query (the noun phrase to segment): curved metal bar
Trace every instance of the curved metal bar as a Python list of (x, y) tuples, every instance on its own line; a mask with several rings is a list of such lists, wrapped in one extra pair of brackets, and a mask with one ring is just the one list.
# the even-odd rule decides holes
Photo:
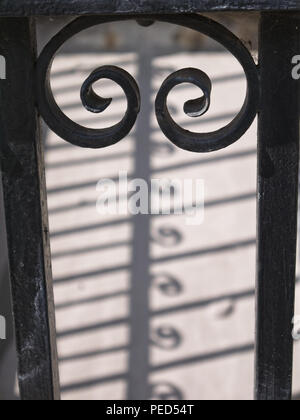
[(53, 61), (56, 53), (63, 44), (74, 35), (81, 31), (99, 23), (104, 23), (108, 19), (90, 18), (79, 18), (74, 21), (55, 36), (45, 48), (38, 59), (37, 68), (37, 90), (38, 108), (41, 115), (52, 131), (68, 142), (81, 147), (88, 148), (102, 148), (110, 146), (117, 143), (129, 134), (135, 123), (140, 110), (140, 93), (137, 84), (132, 76), (124, 70), (114, 66), (103, 66), (95, 70), (87, 79), (84, 83), (81, 89), (81, 99), (84, 107), (89, 111), (95, 113), (100, 113), (106, 110), (112, 102), (111, 98), (104, 99), (98, 96), (93, 89), (93, 84), (102, 79), (108, 79), (117, 83), (123, 90), (127, 99), (127, 109), (125, 115), (121, 121), (114, 126), (102, 129), (95, 129), (84, 127), (74, 122), (64, 114), (57, 104), (54, 98), (50, 83), (50, 75)]
[[(184, 109), (187, 114), (194, 117), (202, 115), (208, 111), (210, 102), (211, 83), (207, 75), (194, 69), (185, 69), (174, 73), (165, 80), (156, 98), (156, 113), (158, 122), (164, 134), (168, 138), (178, 147), (185, 150), (195, 152), (209, 152), (218, 150), (224, 148), (237, 141), (248, 129), (252, 123), (257, 113), (259, 101), (259, 86), (258, 71), (255, 63), (251, 55), (243, 43), (228, 30), (219, 24), (207, 18), (200, 16), (179, 16), (174, 18), (174, 23), (181, 25), (200, 32), (208, 36), (221, 44), (230, 52), (234, 55), (243, 67), (247, 81), (247, 91), (245, 100), (241, 110), (235, 118), (226, 126), (214, 132), (208, 133), (201, 133), (191, 132), (180, 127), (172, 118), (168, 110), (167, 103), (168, 96), (171, 90), (177, 85), (184, 83), (191, 83), (199, 87), (203, 90), (204, 96), (196, 101), (190, 101), (186, 103)], [(200, 112), (194, 112), (190, 110), (195, 106), (200, 106)], [(161, 17), (161, 20), (169, 21), (168, 18)]]
[(247, 93), (243, 107), (233, 121), (223, 128), (211, 133), (195, 133), (183, 129), (173, 120), (168, 110), (167, 101), (170, 91), (177, 85), (183, 83), (191, 83), (201, 89), (203, 94), (199, 99), (187, 101), (184, 106), (185, 113), (192, 117), (198, 117), (206, 113), (210, 106), (210, 98), (212, 86), (209, 77), (201, 70), (189, 68), (177, 71), (168, 77), (164, 82), (157, 96), (155, 105), (158, 122), (163, 132), (174, 144), (183, 149), (194, 152), (208, 152), (218, 150), (235, 142), (245, 133), (252, 123), (257, 113), (259, 101), (259, 88), (258, 71), (252, 56), (242, 42), (223, 26), (208, 18), (197, 15), (146, 15), (142, 17), (138, 15), (129, 16), (102, 16), (84, 17), (76, 19), (56, 35), (48, 44), (40, 55), (37, 65), (37, 81), (38, 105), (40, 113), (45, 121), (54, 132), (69, 142), (82, 147), (97, 148), (107, 147), (116, 143), (126, 136), (131, 130), (134, 125), (140, 109), (140, 95), (138, 87), (134, 80), (125, 70), (112, 66), (103, 66), (94, 71), (84, 83), (81, 90), (81, 96), (82, 102), (86, 109), (92, 112), (100, 113), (109, 107), (112, 99), (105, 99), (96, 95), (92, 87), (95, 82), (101, 79), (106, 78), (114, 81), (122, 87), (127, 98), (128, 106), (124, 118), (115, 126), (104, 129), (92, 129), (80, 126), (68, 118), (60, 109), (54, 99), (50, 84), (50, 74), (53, 60), (56, 53), (63, 44), (74, 35), (93, 26), (110, 22), (136, 20), (141, 26), (147, 26), (155, 20), (178, 25), (195, 30), (213, 39), (221, 44), (238, 59), (244, 70), (247, 81)]

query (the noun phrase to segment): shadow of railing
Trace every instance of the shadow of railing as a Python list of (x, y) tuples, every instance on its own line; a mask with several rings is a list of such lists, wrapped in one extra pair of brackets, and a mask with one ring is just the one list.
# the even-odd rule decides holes
[[(105, 334), (120, 326), (129, 331), (126, 341), (121, 345), (116, 337), (115, 343), (101, 344), (91, 347), (86, 342), (85, 349), (75, 348), (60, 352), (60, 361), (63, 381), (62, 386), (63, 395), (72, 396), (95, 387), (99, 387), (98, 399), (102, 398), (101, 390), (104, 385), (122, 382), (126, 388), (121, 397), (133, 400), (156, 399), (185, 399), (187, 395), (186, 384), (174, 381), (171, 373), (180, 368), (195, 367), (195, 376), (202, 366), (211, 362), (253, 353), (254, 346), (253, 342), (229, 345), (207, 351), (182, 351), (181, 357), (177, 351), (185, 345), (188, 329), (182, 332), (182, 327), (163, 317), (176, 316), (182, 317), (195, 311), (199, 312), (218, 304), (227, 305), (220, 318), (234, 317), (236, 307), (241, 302), (254, 301), (254, 287), (220, 293), (210, 297), (191, 297), (182, 302), (181, 297), (184, 293), (186, 279), (180, 279), (167, 269), (170, 263), (183, 264), (188, 271), (191, 264), (204, 258), (227, 255), (244, 250), (248, 253), (254, 250), (256, 243), (255, 237), (226, 241), (203, 247), (191, 247), (185, 243), (185, 236), (180, 227), (171, 227), (167, 217), (160, 215), (118, 216), (110, 220), (77, 222), (66, 227), (55, 227), (55, 217), (67, 217), (74, 212), (90, 212), (95, 205), (95, 200), (90, 198), (89, 189), (95, 188), (99, 178), (85, 176), (84, 180), (67, 182), (52, 183), (48, 190), (50, 200), (49, 213), (52, 220), (53, 261), (55, 276), (55, 288), (62, 287), (66, 294), (65, 299), (61, 296), (56, 306), (58, 321), (58, 343), (95, 334)], [(137, 64), (137, 80), (141, 89), (142, 109), (132, 138), (133, 150), (118, 152), (117, 147), (109, 153), (71, 157), (68, 152), (74, 147), (62, 142), (53, 142), (47, 145), (47, 153), (60, 152), (65, 154), (65, 159), (57, 161), (51, 160), (46, 169), (53, 174), (58, 170), (74, 171), (79, 172), (82, 165), (111, 163), (112, 171), (125, 164), (126, 160), (131, 159), (134, 166), (130, 169), (129, 179), (143, 178), (148, 184), (153, 177), (178, 171), (212, 167), (218, 163), (230, 164), (241, 160), (255, 158), (257, 150), (253, 147), (189, 160), (179, 159), (153, 168), (152, 161), (154, 150), (163, 146), (152, 138), (159, 131), (151, 126), (154, 62), (156, 55), (147, 36), (140, 38)], [(92, 370), (83, 373), (84, 379), (78, 379), (75, 370), (79, 363), (90, 363), (89, 367), (99, 362), (107, 373), (107, 368), (99, 358), (126, 354), (126, 368), (112, 368), (110, 373), (97, 374)], [(128, 309), (125, 316), (109, 311), (101, 321), (81, 320), (78, 326), (71, 318), (73, 311), (88, 312), (95, 308), (101, 313), (103, 305), (114, 307), (119, 299), (126, 299)], [(205, 202), (206, 209), (223, 209), (227, 204), (232, 206), (255, 201), (255, 186), (253, 190), (211, 198)], [(130, 239), (124, 237), (96, 242), (92, 244), (80, 243), (80, 236), (97, 235), (101, 238), (104, 231), (128, 227), (131, 233)], [(123, 288), (115, 287), (98, 292), (111, 275), (120, 275), (129, 276), (129, 284)], [(171, 245), (165, 246), (156, 228), (157, 222), (164, 223), (173, 236)], [(67, 296), (69, 288), (79, 287), (86, 282), (96, 287), (92, 293), (73, 296)], [(93, 257), (92, 267), (77, 265), (74, 270), (71, 262), (89, 256)], [(165, 303), (156, 308), (152, 306), (153, 289), (160, 294)], [(217, 77), (215, 82), (220, 83), (241, 79), (239, 72), (225, 77)], [(211, 122), (225, 120), (233, 116), (230, 112), (205, 119)], [(102, 255), (109, 251), (117, 255), (112, 264), (104, 263)], [(78, 200), (59, 202), (59, 196), (70, 193), (78, 195)], [(166, 158), (178, 154), (173, 146), (167, 143), (164, 151)], [(130, 251), (129, 261), (118, 260), (120, 249)], [(165, 353), (162, 359), (153, 361), (153, 348)], [(74, 83), (71, 87), (57, 89), (59, 93), (69, 93), (78, 86)], [(65, 258), (69, 261), (62, 274), (57, 274), (56, 265), (63, 266)], [(74, 363), (74, 375), (69, 375), (67, 379), (64, 374), (65, 365), (71, 369)], [(164, 250), (160, 255), (153, 255), (152, 248), (154, 244)], [(56, 248), (55, 241), (67, 241), (65, 246)], [(111, 393), (109, 398), (120, 398), (120, 394)], [(78, 105), (71, 103), (66, 107), (72, 109)], [(118, 177), (114, 174), (111, 178), (117, 181)], [(58, 78), (68, 74), (56, 74)], [(165, 298), (173, 299), (166, 304)], [(66, 316), (70, 317), (65, 327)]]

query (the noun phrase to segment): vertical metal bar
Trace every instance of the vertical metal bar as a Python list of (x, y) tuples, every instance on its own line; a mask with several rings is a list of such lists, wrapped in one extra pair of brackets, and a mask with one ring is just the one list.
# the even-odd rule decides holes
[(25, 400), (51, 400), (59, 398), (59, 389), (54, 312), (48, 225), (43, 153), (35, 105), (34, 88), (34, 67), (36, 55), (35, 44), (35, 23), (29, 18), (0, 18), (0, 53), (6, 60), (6, 80), (0, 80), (0, 116), (1, 166), (9, 253), (10, 273), (17, 344), (19, 379), (21, 398)]
[(297, 224), (298, 175), (299, 159), (299, 82), (292, 79), (292, 57), (300, 53), (300, 13), (261, 13), (259, 58), (261, 75), (261, 107), (259, 116), (258, 139), (258, 245), (257, 308), (256, 367), (256, 399), (261, 400), (287, 400), (291, 399), (293, 357), (292, 320), (294, 313), (295, 275)]

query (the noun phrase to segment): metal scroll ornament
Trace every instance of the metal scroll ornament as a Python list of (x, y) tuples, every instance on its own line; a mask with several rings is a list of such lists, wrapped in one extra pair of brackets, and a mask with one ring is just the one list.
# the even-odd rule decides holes
[(184, 83), (191, 83), (202, 91), (202, 97), (184, 103), (184, 112), (191, 117), (200, 117), (208, 111), (210, 106), (212, 85), (210, 78), (200, 69), (188, 68), (177, 71), (169, 76), (163, 83), (157, 95), (155, 105), (156, 115), (160, 128), (168, 139), (181, 149), (194, 152), (207, 152), (214, 151), (224, 148), (237, 141), (248, 129), (252, 123), (258, 110), (259, 96), (258, 69), (250, 53), (240, 40), (224, 27), (210, 19), (197, 15), (133, 15), (129, 16), (104, 16), (82, 17), (73, 21), (55, 36), (44, 49), (38, 60), (37, 67), (37, 92), (38, 108), (41, 115), (50, 128), (58, 135), (67, 141), (77, 146), (89, 148), (103, 148), (115, 144), (128, 135), (135, 123), (140, 110), (140, 93), (137, 84), (131, 75), (126, 71), (114, 66), (102, 66), (95, 70), (84, 83), (81, 89), (81, 99), (84, 107), (89, 111), (95, 113), (101, 113), (110, 106), (112, 99), (99, 97), (93, 90), (93, 84), (102, 79), (109, 79), (121, 86), (127, 99), (127, 110), (122, 120), (116, 125), (103, 129), (92, 129), (81, 126), (70, 119), (61, 111), (54, 98), (50, 83), (50, 76), (52, 63), (56, 53), (65, 42), (77, 33), (96, 25), (112, 22), (131, 20), (150, 22), (160, 21), (186, 27), (208, 36), (224, 46), (240, 63), (244, 70), (247, 81), (247, 91), (244, 103), (239, 113), (228, 125), (216, 131), (208, 133), (199, 133), (186, 130), (181, 127), (174, 121), (169, 112), (167, 103), (168, 95), (175, 86)]

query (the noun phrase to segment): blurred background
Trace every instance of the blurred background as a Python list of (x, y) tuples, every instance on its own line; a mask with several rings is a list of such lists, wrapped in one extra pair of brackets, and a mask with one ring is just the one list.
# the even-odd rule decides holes
[[(158, 127), (154, 111), (155, 97), (164, 79), (175, 71), (187, 67), (198, 67), (210, 76), (213, 86), (211, 109), (204, 117), (192, 119), (183, 114), (184, 101), (200, 96), (196, 88), (190, 85), (182, 85), (171, 91), (169, 106), (173, 116), (180, 125), (192, 131), (214, 131), (231, 121), (242, 106), (246, 90), (246, 81), (240, 64), (218, 44), (197, 33), (171, 25), (158, 23), (148, 28), (142, 28), (133, 21), (99, 26), (83, 32), (67, 42), (54, 61), (52, 75), (52, 87), (57, 101), (65, 113), (81, 125), (94, 128), (111, 126), (122, 118), (126, 109), (126, 100), (121, 89), (110, 81), (97, 82), (96, 91), (104, 97), (114, 97), (111, 105), (103, 114), (95, 115), (84, 110), (80, 101), (80, 89), (83, 82), (95, 68), (107, 64), (119, 66), (134, 76), (141, 90), (142, 108), (135, 127), (128, 137), (115, 146), (102, 150), (88, 150), (75, 147), (63, 141), (43, 125), (43, 135), (46, 151), (46, 169), (62, 395), (63, 399), (148, 399), (245, 400), (253, 398), (254, 378), (255, 260), (256, 212), (256, 124), (235, 144), (224, 150), (210, 154), (198, 155), (179, 150), (166, 139)], [(205, 183), (205, 218), (202, 226), (192, 227), (186, 225), (184, 216), (140, 216), (99, 215), (96, 210), (97, 193), (96, 184), (103, 178), (117, 180), (120, 170), (128, 172), (129, 178), (158, 179), (203, 179)], [(226, 14), (212, 16), (238, 35), (257, 58), (257, 35), (258, 15)], [(4, 345), (1, 341), (0, 368), (0, 399), (17, 399), (12, 333)], [(65, 19), (38, 19), (38, 41), (40, 50), (56, 32), (66, 24)], [(299, 343), (295, 347), (294, 397), (300, 399)], [(1, 287), (7, 287), (5, 244), (2, 240), (1, 265)], [(1, 290), (1, 314), (9, 313), (7, 293)], [(298, 299), (296, 313), (300, 314)]]

